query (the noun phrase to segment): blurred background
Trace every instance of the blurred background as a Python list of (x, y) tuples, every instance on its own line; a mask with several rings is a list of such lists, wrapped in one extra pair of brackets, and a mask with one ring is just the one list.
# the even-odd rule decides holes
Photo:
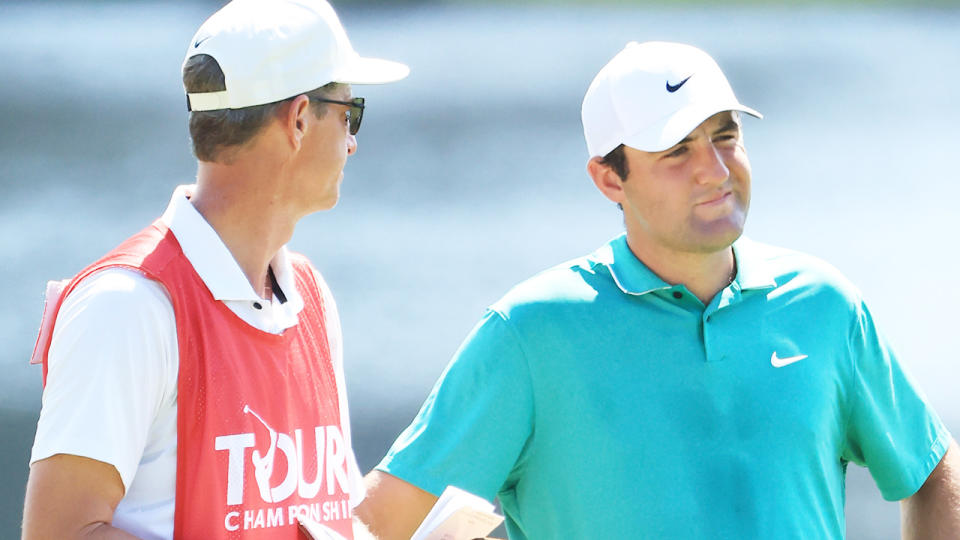
[[(334, 2), (358, 52), (404, 61), (413, 68), (409, 79), (392, 85), (354, 88), (369, 100), (357, 154), (349, 160), (339, 206), (302, 221), (290, 245), (309, 256), (331, 284), (341, 311), (356, 453), (364, 471), (372, 467), (413, 416), (446, 362), (484, 310), (513, 284), (546, 267), (588, 252), (622, 231), (621, 213), (596, 191), (585, 172), (586, 154), (578, 113), (582, 96), (594, 74), (631, 39), (685, 41), (709, 51), (725, 70), (741, 100), (767, 115), (763, 121), (745, 119), (746, 142), (755, 173), (748, 236), (805, 251), (831, 261), (863, 290), (877, 319), (953, 433), (960, 433), (960, 332), (956, 332), (960, 257), (956, 235), (960, 186), (956, 168), (960, 120), (960, 5), (954, 2), (724, 3), (686, 1), (669, 5), (629, 2), (355, 2)], [(0, 506), (0, 538), (18, 538), (28, 459), (40, 403), (40, 367), (26, 365), (36, 336), (46, 280), (67, 277), (161, 214), (175, 185), (191, 182), (194, 174), (179, 69), (188, 39), (220, 2), (5, 2), (0, 5), (0, 289)], [(898, 537), (897, 504), (883, 502), (866, 471), (851, 466), (848, 483), (848, 531), (851, 539), (885, 539)]]

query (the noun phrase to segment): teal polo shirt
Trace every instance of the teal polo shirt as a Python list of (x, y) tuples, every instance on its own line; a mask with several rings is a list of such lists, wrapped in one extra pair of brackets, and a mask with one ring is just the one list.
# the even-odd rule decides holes
[(859, 292), (833, 268), (813, 257), (740, 239), (733, 247), (739, 271), (734, 281), (705, 306), (683, 286), (666, 284), (633, 255), (622, 235), (590, 255), (548, 270), (518, 285), (490, 308), (453, 358), (411, 425), (400, 435), (378, 468), (437, 495), (451, 484), (490, 499), (499, 497), (511, 539), (594, 538), (730, 539), (844, 538), (844, 479), (848, 461), (866, 466), (887, 500), (906, 498), (919, 488), (945, 452), (951, 438), (877, 330)]

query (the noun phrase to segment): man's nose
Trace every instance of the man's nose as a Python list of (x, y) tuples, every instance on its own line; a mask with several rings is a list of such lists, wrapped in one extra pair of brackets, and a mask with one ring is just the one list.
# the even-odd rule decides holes
[(698, 168), (696, 178), (699, 183), (721, 183), (727, 180), (729, 176), (729, 170), (724, 162), (722, 154), (714, 144), (708, 143), (702, 147), (698, 154)]

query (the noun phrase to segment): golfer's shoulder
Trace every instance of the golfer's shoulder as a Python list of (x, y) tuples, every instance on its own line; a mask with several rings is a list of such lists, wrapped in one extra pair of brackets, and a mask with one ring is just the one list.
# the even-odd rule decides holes
[(591, 302), (596, 297), (604, 279), (605, 268), (588, 255), (567, 261), (544, 270), (519, 283), (512, 288), (499, 300), (490, 307), (510, 318), (534, 313), (539, 314), (546, 311), (568, 308)]
[(740, 275), (748, 275), (752, 281), (768, 281), (776, 288), (770, 295), (777, 296), (794, 296), (836, 303), (841, 306), (850, 307), (860, 304), (862, 300), (861, 291), (837, 267), (816, 255), (795, 250), (761, 243), (750, 240), (742, 240), (736, 244)]

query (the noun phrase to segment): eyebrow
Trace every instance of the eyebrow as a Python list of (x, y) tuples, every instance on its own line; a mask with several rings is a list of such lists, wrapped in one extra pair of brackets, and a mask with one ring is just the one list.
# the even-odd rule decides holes
[[(740, 123), (731, 117), (730, 119), (719, 128), (712, 133), (715, 135), (729, 131), (738, 131), (740, 128)], [(681, 145), (691, 143), (692, 139), (689, 135), (662, 152), (667, 152)]]
[(716, 130), (714, 131), (714, 135), (728, 131), (736, 131), (740, 129), (740, 124), (735, 120), (731, 117), (726, 123)]

